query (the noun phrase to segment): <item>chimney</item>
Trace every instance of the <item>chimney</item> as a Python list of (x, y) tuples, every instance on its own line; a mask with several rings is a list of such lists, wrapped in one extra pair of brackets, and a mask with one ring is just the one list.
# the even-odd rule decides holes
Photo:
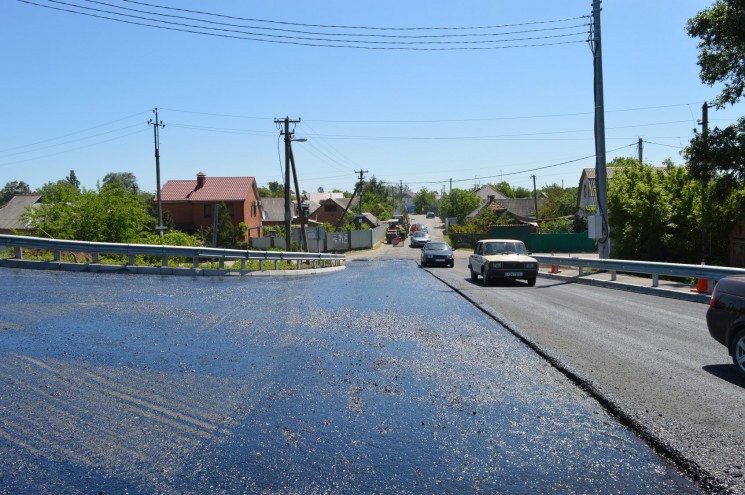
[(204, 172), (199, 172), (197, 175), (197, 184), (196, 189), (199, 189), (203, 187), (205, 183), (206, 179), (206, 174), (202, 173)]

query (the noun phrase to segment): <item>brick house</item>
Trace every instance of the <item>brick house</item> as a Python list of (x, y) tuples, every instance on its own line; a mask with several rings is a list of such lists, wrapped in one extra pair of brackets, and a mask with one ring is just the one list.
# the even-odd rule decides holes
[(208, 177), (203, 172), (199, 172), (194, 180), (171, 180), (166, 182), (161, 189), (162, 210), (169, 213), (177, 229), (191, 234), (201, 227), (213, 226), (215, 206), (225, 203), (231, 216), (232, 223), (236, 226), (243, 221), (248, 227), (245, 241), (250, 237), (262, 237), (262, 205), (255, 179), (251, 177)]
[(309, 212), (309, 218), (319, 223), (327, 223), (336, 226), (345, 210), (349, 206), (349, 214), (353, 216), (356, 212), (352, 210), (359, 204), (359, 200), (355, 197), (353, 202), (350, 198), (330, 198), (322, 201), (320, 206)]

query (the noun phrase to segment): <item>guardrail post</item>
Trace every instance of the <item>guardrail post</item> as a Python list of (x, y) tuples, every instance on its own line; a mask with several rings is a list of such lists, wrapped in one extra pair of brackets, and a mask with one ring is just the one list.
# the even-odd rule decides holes
[(127, 263), (129, 266), (133, 266), (135, 263), (135, 255), (133, 254), (129, 254), (128, 257), (128, 263)]
[(652, 283), (652, 287), (658, 287), (659, 285), (659, 275), (657, 274), (653, 274)]
[(97, 252), (93, 252), (92, 255), (92, 263), (94, 264), (98, 264), (99, 262), (99, 253)]
[(225, 259), (224, 257), (220, 257), (219, 260), (219, 269), (224, 269), (225, 265)]
[(580, 276), (580, 277), (584, 275), (584, 267), (580, 266), (579, 268), (578, 266), (578, 276)]
[(246, 268), (246, 259), (241, 259), (241, 265), (240, 269), (243, 270), (247, 269)]
[(163, 255), (162, 258), (162, 267), (168, 267), (168, 257), (167, 255)]
[(15, 259), (23, 259), (23, 256), (22, 247), (18, 246), (15, 246), (14, 249), (14, 255)]
[(617, 277), (617, 274), (616, 270), (611, 270), (611, 281), (616, 281)]
[(200, 268), (199, 267), (199, 258), (198, 256), (194, 256), (192, 259), (192, 265), (194, 269)]
[(53, 261), (58, 262), (61, 260), (61, 251), (58, 250), (53, 252)]
[(280, 261), (276, 260), (274, 262), (274, 269), (277, 270), (279, 269), (279, 262)]

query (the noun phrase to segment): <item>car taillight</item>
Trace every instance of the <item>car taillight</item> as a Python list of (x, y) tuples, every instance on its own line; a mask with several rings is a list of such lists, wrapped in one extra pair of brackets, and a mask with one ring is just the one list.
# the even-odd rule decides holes
[(715, 307), (716, 305), (716, 285), (712, 291), (712, 293), (710, 301), (710, 307)]

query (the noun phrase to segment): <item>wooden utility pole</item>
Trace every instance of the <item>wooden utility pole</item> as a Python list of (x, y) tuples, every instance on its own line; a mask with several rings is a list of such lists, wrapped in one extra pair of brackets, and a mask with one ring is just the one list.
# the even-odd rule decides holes
[(359, 213), (360, 217), (358, 226), (358, 230), (361, 230), (362, 221), (363, 207), (362, 201), (363, 193), (364, 178), (364, 174), (368, 172), (367, 170), (361, 170), (359, 171), (355, 171), (355, 173), (359, 173), (360, 177), (359, 178), (359, 186), (358, 186), (360, 194), (359, 205)]
[(293, 132), (290, 131), (290, 124), (300, 123), (300, 119), (296, 120), (290, 120), (288, 116), (283, 119), (275, 119), (274, 122), (279, 126), (283, 126), (283, 131), (279, 134), (284, 135), (285, 149), (284, 193), (285, 211), (286, 251), (292, 252), (291, 222), (292, 217), (290, 195), (290, 169), (291, 141)]
[(534, 175), (532, 176), (531, 176), (533, 180), (534, 192), (534, 202), (535, 212), (536, 222), (538, 225), (539, 219), (538, 208), (537, 197), (536, 180), (536, 176)]
[[(706, 201), (709, 178), (707, 174), (702, 182), (702, 236), (701, 240), (703, 260), (708, 261), (709, 253), (708, 244), (708, 206)], [(705, 149), (706, 149), (708, 155), (708, 103), (704, 102), (702, 109), (702, 119), (700, 123), (702, 127), (702, 137)]]
[(158, 110), (157, 106), (153, 111), (155, 115), (155, 120), (151, 119), (148, 121), (148, 125), (152, 125), (154, 129), (155, 157), (156, 165), (156, 180), (157, 194), (158, 216), (158, 224), (157, 229), (160, 237), (163, 237), (163, 232), (166, 227), (163, 226), (162, 206), (161, 195), (160, 175), (159, 154), (159, 127), (165, 127), (162, 121), (158, 121)]
[(300, 223), (303, 245), (301, 249), (307, 252), (309, 251), (306, 231), (305, 226), (305, 216), (303, 210), (298, 181), (294, 158), (294, 153), (290, 144), (289, 153), (293, 176), (298, 208), (298, 215)]

